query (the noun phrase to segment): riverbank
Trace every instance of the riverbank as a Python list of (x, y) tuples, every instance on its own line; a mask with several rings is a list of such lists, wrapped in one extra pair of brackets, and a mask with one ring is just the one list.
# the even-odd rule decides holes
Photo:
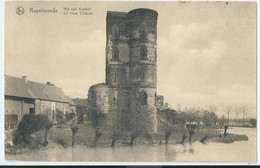
[[(12, 146), (11, 141), (11, 132), (6, 133), (6, 137), (10, 140), (6, 140), (5, 151), (6, 153), (15, 154), (19, 154), (29, 152), (33, 150), (37, 150), (42, 149), (44, 150), (57, 148), (58, 149), (71, 147), (72, 143), (72, 132), (70, 127), (66, 127), (60, 128), (56, 126), (50, 129), (48, 137), (48, 145), (44, 148), (44, 131), (42, 130), (35, 133), (31, 135), (31, 144), (27, 146)], [(207, 127), (201, 126), (201, 127), (194, 129), (194, 134), (191, 139), (192, 143), (199, 141), (206, 136), (209, 138), (204, 142), (230, 143), (237, 141), (247, 141), (248, 137), (245, 135), (229, 134), (225, 137), (219, 135), (223, 135), (223, 129), (216, 127)], [(79, 129), (75, 136), (75, 146), (93, 147), (95, 136), (95, 129), (87, 125), (83, 124), (79, 126)], [(174, 130), (169, 138), (168, 144), (174, 144), (179, 143), (182, 139), (184, 133), (186, 136), (184, 143), (189, 143), (189, 134), (187, 128), (176, 128)], [(135, 144), (165, 144), (165, 136), (164, 132), (159, 132), (156, 137), (156, 141), (151, 142), (147, 137), (137, 137), (135, 140)], [(97, 143), (97, 147), (110, 147), (112, 140), (112, 134), (111, 130), (103, 130), (102, 135)], [(115, 142), (115, 147), (120, 146), (128, 146), (131, 139), (130, 132), (125, 132), (127, 133), (121, 134), (120, 139)]]
[(236, 127), (232, 129), (228, 129), (228, 133), (233, 134), (240, 134), (247, 135), (249, 139), (248, 141), (239, 141), (232, 143), (217, 143), (208, 141), (204, 144), (197, 141), (190, 144), (187, 141), (183, 144), (174, 143), (172, 142), (167, 145), (161, 144), (152, 145), (146, 144), (138, 144), (136, 143), (132, 146), (125, 146), (117, 144), (114, 148), (108, 147), (103, 147), (98, 144), (96, 148), (81, 145), (77, 145), (73, 148), (70, 146), (66, 148), (62, 147), (50, 148), (50, 139), (47, 148), (42, 148), (25, 153), (17, 154), (5, 154), (5, 160), (28, 161), (62, 161), (69, 162), (67, 161), (88, 162), (188, 162), (247, 162), (256, 162), (256, 128), (238, 128)]

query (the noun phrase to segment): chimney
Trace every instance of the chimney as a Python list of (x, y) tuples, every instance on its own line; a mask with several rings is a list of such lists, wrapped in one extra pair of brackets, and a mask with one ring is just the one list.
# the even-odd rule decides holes
[(22, 76), (23, 81), (26, 83), (27, 83), (27, 76)]
[(47, 82), (47, 85), (51, 86), (52, 85), (51, 82)]

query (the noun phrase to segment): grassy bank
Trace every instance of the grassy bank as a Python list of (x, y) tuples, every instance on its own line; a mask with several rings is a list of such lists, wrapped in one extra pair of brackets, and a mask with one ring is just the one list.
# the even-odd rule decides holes
[[(48, 137), (48, 145), (45, 147), (43, 147), (44, 141), (44, 130), (39, 131), (31, 135), (31, 144), (27, 146), (16, 146), (6, 145), (6, 153), (16, 153), (16, 154), (28, 152), (32, 150), (42, 149), (57, 148), (66, 148), (71, 146), (72, 142), (72, 132), (70, 127), (66, 127), (60, 128), (55, 126), (50, 129)], [(225, 138), (224, 136), (218, 137), (221, 133), (223, 136), (223, 129), (220, 130), (218, 127), (200, 127), (195, 129), (191, 140), (192, 142), (199, 141), (206, 135), (209, 137), (206, 141), (222, 143), (231, 143), (235, 141), (247, 141), (248, 137), (246, 135), (228, 134)], [(83, 124), (79, 126), (79, 129), (75, 136), (75, 146), (82, 146), (80, 145), (91, 147), (93, 146), (95, 137), (95, 129), (87, 125)], [(186, 128), (178, 128), (174, 129), (169, 139), (169, 144), (173, 144), (178, 143), (182, 140), (183, 134), (186, 134), (186, 139), (184, 143), (189, 143), (189, 134)], [(97, 146), (105, 146), (110, 147), (112, 140), (112, 130), (102, 130), (102, 135), (98, 141)], [(115, 146), (129, 145), (130, 139), (130, 132), (121, 134), (120, 139), (116, 141)], [(165, 142), (165, 132), (159, 132), (156, 136), (156, 142), (164, 144)], [(144, 136), (145, 137), (139, 137), (135, 139), (135, 144), (150, 143), (148, 138)], [(10, 143), (11, 135), (11, 131), (6, 134), (6, 144)]]

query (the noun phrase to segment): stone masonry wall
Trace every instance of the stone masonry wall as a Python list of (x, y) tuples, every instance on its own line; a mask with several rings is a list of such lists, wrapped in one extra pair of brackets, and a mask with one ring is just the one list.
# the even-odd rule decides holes
[(106, 20), (106, 32), (107, 36), (106, 49), (106, 84), (93, 85), (89, 90), (88, 96), (88, 100), (93, 108), (99, 113), (106, 114), (106, 119), (103, 119), (102, 122), (106, 121), (114, 128), (115, 126), (120, 129), (128, 130), (131, 132), (140, 131), (144, 133), (152, 134), (156, 132), (157, 125), (156, 108), (157, 67), (157, 12), (149, 9), (136, 9), (127, 13), (123, 12), (108, 12)]

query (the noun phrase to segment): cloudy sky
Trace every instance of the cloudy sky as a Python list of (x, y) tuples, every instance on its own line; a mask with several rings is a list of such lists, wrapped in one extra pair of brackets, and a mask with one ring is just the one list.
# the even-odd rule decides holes
[[(6, 14), (5, 23), (5, 74), (19, 77), (26, 75), (31, 80), (44, 83), (50, 81), (62, 88), (66, 94), (73, 98), (87, 98), (88, 89), (91, 85), (105, 81), (106, 12), (109, 10), (127, 12), (135, 8), (150, 8), (158, 11), (158, 41), (157, 45), (158, 57), (158, 94), (163, 95), (171, 107), (175, 108), (180, 104), (182, 108), (187, 107), (201, 107), (206, 108), (210, 105), (217, 105), (219, 115), (223, 114), (223, 106), (230, 105), (234, 107), (248, 105), (247, 117), (256, 117), (256, 3), (240, 2), (191, 2), (187, 3), (173, 2), (74, 2), (6, 2), (5, 9)], [(63, 14), (63, 7), (76, 8), (91, 8), (93, 15), (82, 15), (72, 16)], [(39, 9), (57, 9), (59, 14), (35, 14), (29, 12), (30, 8)], [(22, 6), (25, 10), (25, 14), (20, 16), (15, 13), (17, 6)]]

